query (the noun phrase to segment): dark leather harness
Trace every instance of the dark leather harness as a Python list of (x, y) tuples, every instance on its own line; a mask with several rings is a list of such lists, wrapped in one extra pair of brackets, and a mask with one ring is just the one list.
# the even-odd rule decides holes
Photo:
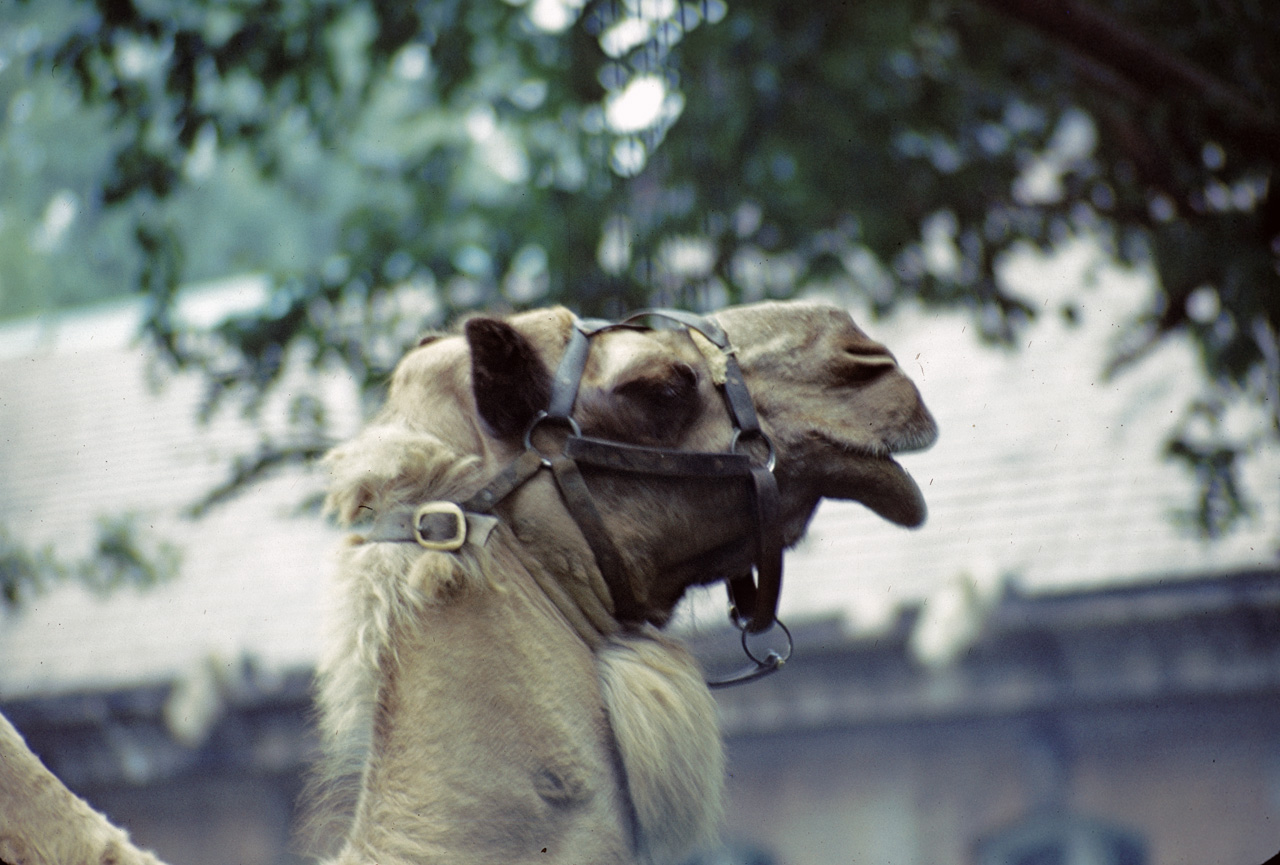
[[(548, 407), (533, 418), (525, 432), (525, 450), (470, 498), (460, 502), (438, 501), (381, 515), (365, 535), (367, 541), (413, 541), (428, 549), (459, 550), (473, 527), (490, 516), (494, 507), (543, 468), (550, 469), (560, 495), (591, 549), (605, 584), (614, 619), (625, 626), (643, 624), (647, 615), (579, 469), (579, 465), (615, 472), (676, 478), (741, 479), (752, 491), (753, 568), (726, 578), (733, 622), (742, 633), (742, 646), (753, 665), (724, 678), (707, 682), (714, 688), (757, 679), (779, 668), (791, 656), (791, 635), (775, 617), (781, 589), (783, 541), (781, 536), (780, 497), (774, 473), (775, 447), (762, 429), (738, 362), (724, 330), (712, 319), (678, 310), (652, 309), (632, 314), (618, 321), (576, 320), (568, 344), (555, 373)], [(701, 452), (642, 446), (584, 436), (572, 414), (593, 336), (618, 328), (641, 329), (639, 322), (649, 318), (662, 319), (698, 333), (723, 355), (725, 366), (721, 389), (734, 432), (729, 452)], [(786, 638), (786, 648), (758, 658), (748, 643), (748, 634), (762, 634), (777, 626)], [(558, 454), (541, 451), (534, 441), (535, 433), (545, 427), (562, 427), (566, 434)], [(744, 453), (746, 443), (757, 441), (767, 450), (763, 460)]]

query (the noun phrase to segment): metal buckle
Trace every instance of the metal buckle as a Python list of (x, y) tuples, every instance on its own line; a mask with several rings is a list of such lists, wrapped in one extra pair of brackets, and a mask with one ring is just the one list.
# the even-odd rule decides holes
[[(465, 514), (458, 504), (448, 501), (426, 502), (414, 511), (412, 522), (413, 539), (421, 546), (429, 550), (456, 551), (466, 542), (467, 526)], [(445, 514), (454, 517), (456, 528), (452, 536), (442, 540), (438, 540), (422, 537), (421, 518), (433, 514)]]

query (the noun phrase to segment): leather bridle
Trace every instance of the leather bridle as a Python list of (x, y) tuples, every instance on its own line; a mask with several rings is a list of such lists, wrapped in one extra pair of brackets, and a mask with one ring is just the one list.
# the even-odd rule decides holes
[[(775, 448), (762, 429), (738, 362), (724, 330), (711, 318), (677, 310), (650, 308), (616, 321), (575, 319), (568, 344), (555, 373), (548, 406), (531, 420), (524, 435), (525, 450), (470, 498), (460, 502), (437, 501), (380, 515), (364, 538), (369, 541), (410, 541), (432, 550), (457, 550), (466, 542), (470, 529), (487, 519), (495, 506), (543, 468), (550, 470), (565, 505), (591, 549), (607, 589), (613, 619), (626, 626), (645, 622), (645, 611), (579, 469), (579, 465), (615, 472), (673, 478), (744, 479), (752, 492), (753, 546), (752, 565), (743, 573), (726, 576), (731, 620), (742, 633), (742, 645), (753, 666), (707, 684), (715, 688), (750, 681), (777, 670), (791, 655), (791, 636), (776, 616), (781, 587), (783, 543), (780, 514), (780, 496), (774, 472)], [(583, 435), (572, 413), (594, 336), (618, 328), (643, 329), (639, 322), (649, 318), (663, 319), (700, 335), (722, 355), (725, 369), (717, 378), (734, 432), (728, 452), (685, 451), (623, 443)], [(758, 659), (748, 644), (748, 635), (762, 634), (777, 626), (786, 638), (786, 648)], [(545, 427), (562, 427), (566, 434), (559, 452), (543, 452), (534, 441), (535, 433)], [(755, 439), (764, 447), (767, 455), (760, 461), (744, 452), (744, 446)]]

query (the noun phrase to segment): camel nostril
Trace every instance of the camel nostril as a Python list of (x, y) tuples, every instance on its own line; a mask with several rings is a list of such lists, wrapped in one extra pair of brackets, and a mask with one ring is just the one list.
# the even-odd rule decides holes
[(896, 369), (896, 361), (889, 355), (882, 352), (866, 353), (846, 348), (839, 373), (844, 381), (855, 384), (864, 384), (875, 380)]

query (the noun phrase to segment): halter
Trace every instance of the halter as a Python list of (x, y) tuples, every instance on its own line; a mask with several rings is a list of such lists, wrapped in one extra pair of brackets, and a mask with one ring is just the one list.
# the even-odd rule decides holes
[[(645, 612), (579, 469), (579, 464), (609, 471), (676, 478), (741, 478), (750, 482), (754, 528), (753, 569), (726, 578), (731, 620), (742, 633), (742, 646), (753, 666), (707, 684), (718, 687), (742, 683), (774, 672), (791, 656), (791, 634), (775, 616), (781, 588), (783, 547), (778, 486), (773, 472), (776, 460), (774, 446), (761, 427), (742, 373), (724, 330), (712, 319), (677, 310), (653, 309), (636, 312), (618, 321), (575, 319), (567, 347), (555, 373), (548, 407), (535, 415), (524, 433), (524, 451), (471, 497), (461, 502), (435, 501), (381, 515), (364, 537), (369, 541), (409, 541), (433, 550), (457, 551), (470, 536), (493, 528), (492, 508), (545, 467), (551, 471), (565, 505), (591, 549), (604, 582), (602, 598), (617, 623), (640, 624), (645, 620)], [(727, 452), (698, 452), (635, 445), (585, 436), (571, 415), (594, 336), (616, 328), (643, 329), (637, 322), (647, 318), (661, 318), (702, 336), (722, 355), (725, 366), (721, 388), (734, 433)], [(748, 645), (748, 635), (765, 633), (776, 625), (785, 635), (786, 649), (758, 658)], [(567, 432), (559, 453), (543, 452), (533, 440), (536, 430), (556, 425)], [(755, 438), (767, 449), (764, 461), (757, 461), (740, 449)], [(544, 586), (558, 607), (564, 608), (552, 587)]]

